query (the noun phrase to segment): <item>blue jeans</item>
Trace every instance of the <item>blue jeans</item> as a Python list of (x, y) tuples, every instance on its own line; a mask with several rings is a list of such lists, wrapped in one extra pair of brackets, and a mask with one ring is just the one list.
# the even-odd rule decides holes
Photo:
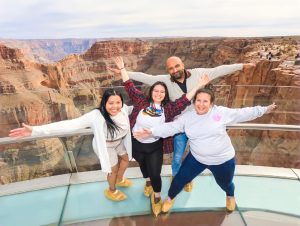
[(186, 184), (194, 179), (198, 175), (203, 172), (206, 168), (211, 171), (217, 183), (221, 188), (221, 189), (225, 191), (227, 196), (234, 196), (234, 186), (233, 179), (235, 168), (235, 158), (233, 158), (220, 165), (206, 165), (198, 162), (190, 152), (185, 159), (179, 171), (174, 178), (169, 189), (168, 195), (171, 199), (175, 198), (177, 194), (181, 191)]
[(174, 142), (173, 140), (174, 148), (172, 164), (172, 175), (175, 176), (178, 172), (180, 168), (182, 161), (182, 160), (186, 146), (188, 139), (185, 133), (179, 133), (181, 134), (176, 134), (174, 137)]

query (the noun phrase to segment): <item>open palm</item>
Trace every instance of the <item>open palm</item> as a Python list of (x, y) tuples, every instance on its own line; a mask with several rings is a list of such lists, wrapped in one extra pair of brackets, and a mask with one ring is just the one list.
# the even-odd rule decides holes
[(30, 126), (24, 123), (22, 123), (22, 126), (24, 127), (14, 129), (9, 132), (9, 136), (12, 137), (20, 138), (25, 137), (31, 136), (32, 132), (32, 126)]

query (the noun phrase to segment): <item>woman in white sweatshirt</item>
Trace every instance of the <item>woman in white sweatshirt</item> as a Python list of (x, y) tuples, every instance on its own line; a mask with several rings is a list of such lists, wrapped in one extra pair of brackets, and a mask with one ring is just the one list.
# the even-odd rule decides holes
[(197, 91), (193, 100), (195, 109), (185, 113), (176, 120), (162, 125), (134, 133), (134, 136), (140, 138), (152, 135), (156, 137), (168, 137), (178, 133), (185, 132), (190, 141), (190, 151), (172, 182), (168, 192), (168, 196), (163, 203), (162, 208), (162, 212), (168, 212), (171, 208), (175, 200), (176, 195), (182, 190), (184, 186), (207, 168), (211, 171), (217, 183), (226, 193), (226, 207), (229, 212), (235, 210), (234, 188), (233, 179), (235, 167), (235, 151), (230, 139), (226, 131), (226, 126), (235, 123), (249, 121), (270, 112), (276, 108), (275, 103), (266, 107), (257, 106), (238, 109), (232, 109), (225, 107), (214, 105), (214, 94), (211, 89), (205, 88)]
[(73, 132), (86, 128), (91, 128), (94, 134), (93, 143), (93, 148), (100, 161), (102, 171), (108, 173), (107, 177), (109, 188), (105, 190), (105, 196), (109, 199), (115, 201), (121, 201), (127, 198), (125, 194), (121, 191), (116, 189), (116, 186), (124, 187), (128, 187), (132, 184), (130, 180), (123, 178), (124, 173), (128, 166), (129, 161), (132, 157), (131, 150), (131, 136), (128, 115), (128, 107), (123, 104), (123, 98), (121, 94), (112, 89), (108, 89), (104, 93), (99, 107), (75, 119), (61, 121), (39, 126), (30, 126), (23, 123), (23, 127), (11, 130), (9, 136), (14, 137), (22, 137), (42, 135), (48, 135), (56, 133)]

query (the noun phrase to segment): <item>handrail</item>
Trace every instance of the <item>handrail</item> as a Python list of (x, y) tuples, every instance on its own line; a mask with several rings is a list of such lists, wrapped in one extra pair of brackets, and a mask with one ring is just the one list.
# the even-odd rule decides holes
[(227, 128), (230, 129), (244, 129), (251, 130), (249, 129), (256, 130), (271, 130), (288, 131), (300, 131), (300, 126), (298, 125), (289, 125), (271, 124), (264, 124), (246, 123), (238, 123), (236, 124), (228, 125)]
[[(54, 133), (50, 135), (37, 136), (33, 136), (22, 138), (18, 138), (6, 137), (0, 138), (0, 145), (16, 143), (19, 143), (27, 141), (32, 141), (40, 139), (52, 138), (65, 137), (81, 135), (89, 135), (93, 134), (92, 130), (90, 129), (82, 129), (76, 132), (60, 133)], [(233, 124), (226, 127), (229, 129), (234, 129), (265, 130), (270, 130), (289, 131), (300, 131), (300, 125), (291, 125), (269, 124), (265, 124), (245, 123), (240, 123), (236, 124)]]

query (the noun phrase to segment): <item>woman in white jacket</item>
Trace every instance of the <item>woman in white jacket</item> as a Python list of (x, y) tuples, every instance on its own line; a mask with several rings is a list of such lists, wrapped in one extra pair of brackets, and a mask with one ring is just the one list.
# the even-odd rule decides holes
[(22, 137), (42, 135), (47, 135), (55, 133), (73, 132), (85, 128), (91, 128), (94, 134), (93, 143), (93, 148), (100, 161), (102, 171), (108, 173), (107, 177), (109, 188), (104, 191), (106, 197), (114, 201), (121, 201), (127, 198), (125, 194), (121, 191), (116, 189), (116, 186), (128, 187), (132, 184), (130, 180), (123, 178), (124, 173), (128, 166), (129, 161), (132, 157), (131, 150), (131, 136), (128, 115), (128, 107), (123, 104), (123, 98), (121, 94), (112, 89), (108, 89), (104, 93), (99, 107), (75, 119), (61, 121), (39, 126), (30, 126), (23, 123), (23, 127), (11, 130), (9, 136), (14, 137)]
[(211, 171), (217, 183), (226, 193), (226, 207), (228, 211), (233, 211), (236, 207), (234, 196), (234, 186), (233, 179), (235, 167), (235, 151), (230, 139), (226, 131), (226, 125), (253, 120), (258, 117), (270, 112), (276, 108), (275, 103), (266, 107), (257, 106), (238, 109), (232, 109), (225, 107), (214, 105), (214, 94), (211, 89), (206, 88), (197, 90), (194, 99), (194, 109), (181, 115), (177, 120), (154, 127), (150, 129), (145, 129), (141, 131), (134, 133), (134, 137), (141, 138), (152, 135), (156, 137), (168, 137), (178, 133), (185, 132), (190, 141), (190, 151), (172, 182), (168, 192), (168, 196), (162, 206), (162, 211), (167, 212), (171, 209), (176, 196), (188, 182), (192, 180), (207, 168)]

